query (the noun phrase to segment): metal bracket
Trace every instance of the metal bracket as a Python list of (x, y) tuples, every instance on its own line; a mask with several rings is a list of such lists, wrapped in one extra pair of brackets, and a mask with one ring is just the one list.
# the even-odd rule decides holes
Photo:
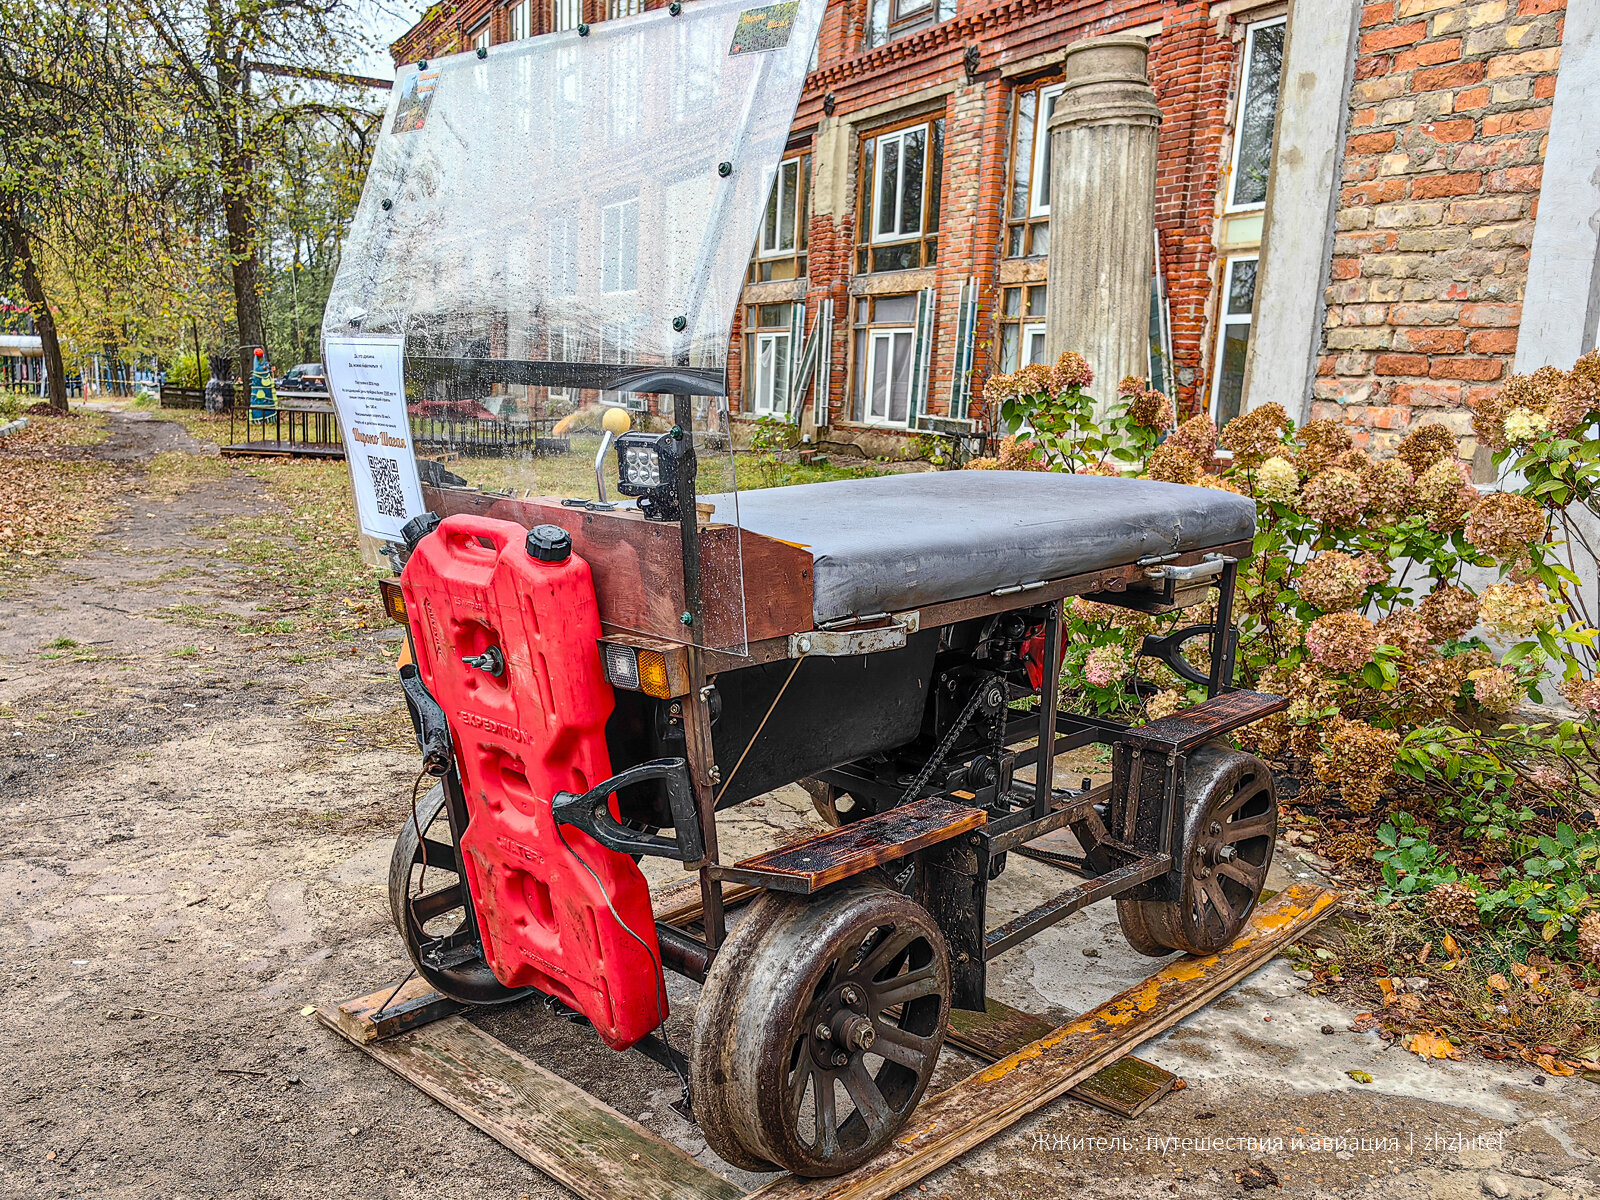
[(826, 657), (847, 657), (905, 648), (909, 635), (920, 630), (920, 612), (913, 611), (890, 619), (889, 624), (872, 627), (834, 630), (819, 629), (789, 635), (787, 656), (792, 659), (809, 656)]
[[(1163, 637), (1147, 635), (1142, 642), (1139, 655), (1159, 659), (1185, 680), (1201, 685), (1208, 685), (1211, 678), (1183, 658), (1182, 650), (1184, 643), (1196, 639), (1214, 637), (1216, 626), (1212, 623), (1205, 623), (1183, 628), (1170, 635)], [(1237, 643), (1237, 631), (1229, 628), (1230, 641)]]
[[(621, 772), (582, 795), (559, 791), (552, 801), (552, 812), (556, 822), (577, 827), (608, 849), (618, 852), (669, 858), (692, 864), (705, 858), (704, 838), (699, 821), (695, 794), (688, 775), (686, 760), (682, 758), (656, 759)], [(651, 780), (664, 780), (677, 837), (666, 837), (623, 827), (609, 812), (610, 795), (632, 784)]]

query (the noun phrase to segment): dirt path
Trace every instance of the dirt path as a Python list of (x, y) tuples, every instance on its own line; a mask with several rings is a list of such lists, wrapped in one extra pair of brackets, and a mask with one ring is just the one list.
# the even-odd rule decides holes
[[(0, 1046), (0, 1196), (522, 1198), (566, 1195), (512, 1155), (326, 1033), (301, 1010), (399, 978), (405, 955), (387, 919), (382, 876), (416, 771), (392, 681), (393, 633), (377, 629), (321, 658), (282, 636), (241, 637), (209, 630), (195, 613), (252, 610), (261, 596), (208, 532), (222, 518), (263, 514), (273, 503), (256, 480), (236, 469), (172, 497), (136, 482), (95, 547), (0, 607)], [(1074, 1103), (1058, 1104), (932, 1179), (924, 1196), (1113, 1196), (1240, 1195), (1233, 1171), (1252, 1157), (1276, 1163), (1288, 1195), (1431, 1198), (1600, 1196), (1594, 1086), (1570, 1079), (1535, 1088), (1530, 1072), (1486, 1073), (1481, 1064), (1426, 1065), (1344, 1031), (1349, 1015), (1303, 996), (1281, 962), (1145, 1052), (1192, 1082), (1136, 1123), (1122, 1123)], [(1150, 968), (1119, 943), (1111, 912), (1094, 909), (995, 965), (998, 994), (1014, 1003), (1063, 1011), (1092, 1004)], [(494, 1030), (700, 1154), (705, 1146), (666, 1106), (678, 1092), (671, 1075), (634, 1056), (618, 1063), (581, 1030), (527, 1007), (486, 1019)], [(1410, 1149), (1251, 1154), (1242, 1148), (1148, 1150), (1146, 1137), (1293, 1135), (1410, 1136)], [(134, 414), (113, 414), (111, 438), (92, 451), (137, 468), (159, 450), (201, 451), (178, 426)], [(753, 842), (812, 820), (803, 797), (782, 793), (741, 811), (723, 840)], [(1422, 1153), (1414, 1139), (1437, 1129), (1501, 1137), (1500, 1147)], [(1046, 869), (1020, 862), (1009, 876), (1019, 908), (1052, 885)], [(679, 1045), (696, 990), (675, 980), (672, 1032)], [(1074, 1147), (1062, 1137), (1136, 1140), (1139, 1147)], [(1364, 1090), (1343, 1073), (1366, 1068), (1378, 1081)]]

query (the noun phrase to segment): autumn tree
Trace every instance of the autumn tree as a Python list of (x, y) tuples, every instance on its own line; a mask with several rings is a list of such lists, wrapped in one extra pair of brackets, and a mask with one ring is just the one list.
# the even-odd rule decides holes
[(270, 239), (262, 223), (283, 163), (296, 150), (336, 132), (335, 142), (354, 140), (356, 171), (365, 169), (365, 140), (374, 120), (368, 96), (337, 70), (364, 47), (364, 36), (354, 4), (339, 0), (134, 0), (133, 11), (148, 40), (147, 59), (189, 137), (202, 141), (207, 151), (202, 184), (214, 190), (232, 295), (241, 374), (248, 376), (251, 347), (267, 345), (268, 327), (262, 306), (268, 291), (262, 260)]

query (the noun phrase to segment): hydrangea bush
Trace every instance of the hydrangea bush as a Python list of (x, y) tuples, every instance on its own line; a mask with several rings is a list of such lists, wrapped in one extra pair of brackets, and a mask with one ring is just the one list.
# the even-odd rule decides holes
[[(985, 397), (1011, 435), (972, 468), (1043, 470), (1134, 476), (1235, 492), (1255, 499), (1259, 521), (1252, 560), (1241, 567), (1236, 613), (1241, 635), (1237, 684), (1288, 696), (1289, 710), (1242, 732), (1252, 748), (1297, 770), (1313, 804), (1375, 822), (1430, 796), (1436, 810), (1504, 864), (1534, 855), (1541, 828), (1558, 820), (1593, 829), (1600, 800), (1600, 701), (1593, 598), (1583, 595), (1578, 568), (1597, 556), (1571, 506), (1600, 511), (1600, 352), (1587, 355), (1569, 372), (1547, 369), (1513, 380), (1472, 415), (1476, 436), (1493, 451), (1500, 478), (1481, 492), (1462, 463), (1456, 434), (1441, 424), (1421, 424), (1383, 458), (1356, 447), (1346, 427), (1324, 419), (1297, 428), (1279, 404), (1267, 404), (1232, 420), (1220, 435), (1206, 415), (1177, 422), (1170, 402), (1139, 379), (1124, 379), (1105, 419), (1097, 419), (1088, 364), (1069, 352), (1052, 368), (1033, 366), (988, 380)], [(1062, 683), (1089, 707), (1153, 720), (1204, 698), (1161, 663), (1136, 654), (1144, 636), (1207, 618), (1193, 612), (1157, 618), (1078, 599), (1068, 607), (1070, 641)], [(1600, 930), (1600, 897), (1580, 888), (1581, 900), (1538, 913), (1540, 935), (1574, 941), (1586, 917)], [(1486, 914), (1503, 890), (1494, 878), (1471, 876), (1450, 884), (1475, 888)], [(1530, 719), (1527, 701), (1569, 705), (1570, 714)], [(1370, 854), (1371, 836), (1348, 847)]]

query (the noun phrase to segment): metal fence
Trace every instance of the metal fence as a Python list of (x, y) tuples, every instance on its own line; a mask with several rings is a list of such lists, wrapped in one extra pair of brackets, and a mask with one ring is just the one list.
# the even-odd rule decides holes
[[(243, 399), (229, 410), (230, 432), (226, 452), (234, 454), (285, 455), (304, 457), (342, 457), (344, 452), (335, 411), (325, 394), (279, 392), (274, 407), (254, 409)], [(467, 457), (512, 457), (533, 454), (565, 453), (570, 447), (569, 438), (553, 436), (554, 417), (513, 420), (445, 415), (413, 415), (409, 421), (417, 454), (446, 454)]]

